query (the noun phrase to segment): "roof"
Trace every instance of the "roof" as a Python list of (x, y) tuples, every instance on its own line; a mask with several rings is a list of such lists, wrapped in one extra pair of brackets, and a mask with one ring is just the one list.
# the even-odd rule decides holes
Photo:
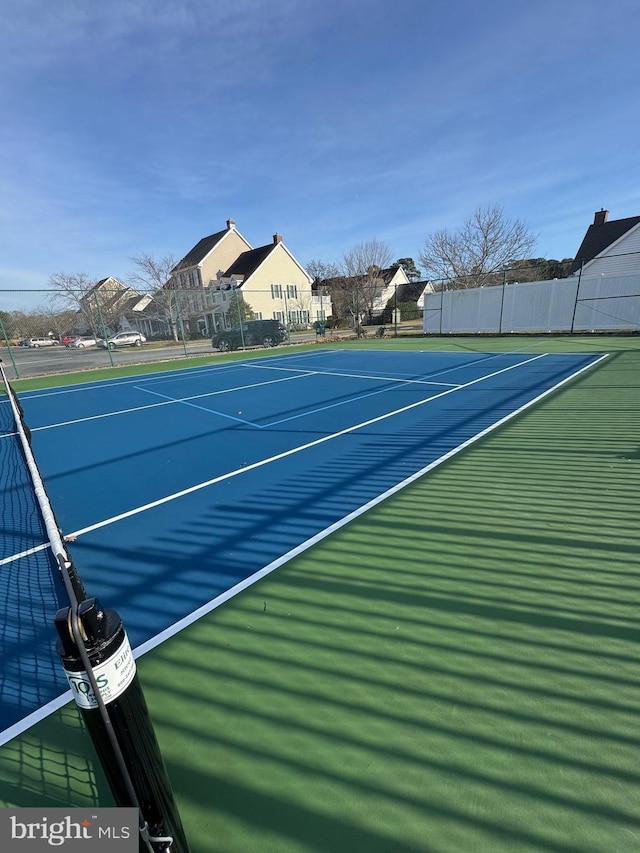
[(252, 275), (268, 256), (279, 244), (271, 243), (267, 245), (243, 252), (231, 265), (224, 273), (224, 278), (232, 276), (241, 277), (246, 281), (249, 276)]
[[(388, 268), (379, 270), (378, 274), (385, 284), (388, 284), (391, 280), (396, 274), (400, 268), (400, 264), (394, 264), (393, 266)], [(406, 270), (405, 273), (406, 276)]]
[[(365, 273), (349, 276), (338, 276), (320, 280), (319, 285), (323, 287), (340, 286), (345, 286), (349, 281), (360, 280), (369, 275), (366, 271)], [(399, 269), (399, 265), (396, 264), (391, 267), (377, 270), (373, 278), (378, 279), (386, 286), (392, 279)]]
[(224, 236), (228, 233), (228, 229), (225, 229), (203, 238), (177, 263), (171, 272), (174, 272), (197, 265), (202, 261)]
[(591, 261), (640, 222), (639, 216), (605, 222), (600, 224), (592, 224), (588, 229), (575, 257), (569, 273), (572, 274), (580, 269), (582, 265)]
[(430, 282), (426, 281), (414, 281), (407, 284), (403, 284), (398, 287), (397, 294), (397, 298), (398, 302), (416, 302)]

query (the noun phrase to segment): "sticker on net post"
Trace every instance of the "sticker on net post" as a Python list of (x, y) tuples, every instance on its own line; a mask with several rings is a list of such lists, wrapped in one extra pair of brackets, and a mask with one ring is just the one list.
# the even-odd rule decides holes
[[(136, 666), (132, 651), (126, 635), (124, 641), (116, 652), (108, 659), (94, 668), (93, 671), (103, 702), (108, 704), (116, 699), (128, 688), (136, 673)], [(95, 709), (98, 705), (95, 695), (86, 671), (71, 672), (64, 670), (76, 703), (82, 709)]]

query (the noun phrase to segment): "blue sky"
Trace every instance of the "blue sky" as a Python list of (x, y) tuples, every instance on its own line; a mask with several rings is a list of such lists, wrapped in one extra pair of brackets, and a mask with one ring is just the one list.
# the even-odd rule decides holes
[[(640, 214), (639, 110), (638, 105), (640, 6), (636, 0), (484, 0), (268, 0), (57, 0), (5, 0), (0, 38), (0, 290), (45, 288), (52, 272), (127, 277), (135, 254), (182, 256), (202, 237), (223, 228), (230, 217), (254, 247), (269, 242), (276, 230), (302, 264), (313, 258), (337, 262), (354, 244), (375, 238), (389, 245), (394, 257), (418, 257), (426, 236), (439, 228), (457, 228), (479, 206), (500, 205), (508, 217), (521, 218), (538, 237), (535, 256), (573, 257), (595, 211), (605, 206), (614, 219)], [(25, 299), (0, 292), (0, 308), (17, 308)]]

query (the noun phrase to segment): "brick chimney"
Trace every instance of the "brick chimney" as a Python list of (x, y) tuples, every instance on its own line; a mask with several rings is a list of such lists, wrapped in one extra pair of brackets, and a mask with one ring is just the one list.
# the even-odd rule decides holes
[(227, 223), (227, 230), (230, 230), (235, 229), (235, 221), (231, 219), (228, 219), (226, 225)]
[(608, 221), (609, 211), (602, 208), (601, 210), (595, 213), (594, 220), (594, 225), (603, 225)]
[(282, 242), (282, 235), (281, 235), (277, 233), (273, 235), (273, 243), (276, 244)]

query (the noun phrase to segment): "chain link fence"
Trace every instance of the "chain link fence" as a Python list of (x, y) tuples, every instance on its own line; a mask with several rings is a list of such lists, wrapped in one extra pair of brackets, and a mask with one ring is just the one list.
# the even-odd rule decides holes
[[(285, 326), (291, 343), (305, 343), (373, 334), (366, 325), (393, 321), (386, 304), (374, 314), (361, 293), (340, 294), (344, 316), (335, 315), (331, 296), (325, 289), (303, 295), (290, 285), (252, 293), (253, 305), (245, 300), (240, 289), (217, 290), (206, 288), (187, 290), (168, 289), (154, 294), (142, 294), (126, 286), (106, 286), (99, 284), (86, 291), (0, 290), (0, 355), (11, 379), (129, 364), (211, 355), (216, 349), (211, 338), (250, 320), (277, 320)], [(406, 306), (396, 316), (397, 321), (407, 313), (421, 322), (414, 302), (412, 315)], [(360, 305), (358, 313), (348, 308)], [(245, 338), (237, 348), (244, 350)]]

